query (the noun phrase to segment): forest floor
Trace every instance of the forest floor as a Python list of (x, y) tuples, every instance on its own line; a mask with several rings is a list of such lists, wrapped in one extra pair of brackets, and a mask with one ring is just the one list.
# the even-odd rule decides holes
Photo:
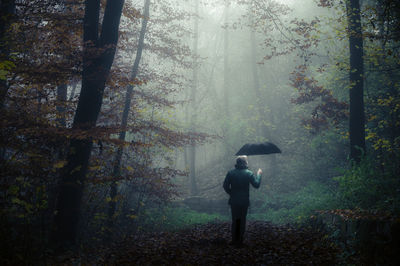
[(326, 235), (304, 228), (299, 228), (287, 225), (279, 226), (267, 222), (251, 221), (247, 223), (244, 245), (239, 248), (229, 244), (231, 239), (230, 228), (230, 223), (210, 223), (174, 232), (147, 233), (134, 236), (118, 244), (112, 248), (108, 247), (100, 256), (85, 258), (89, 264), (106, 265), (334, 265), (338, 250)]

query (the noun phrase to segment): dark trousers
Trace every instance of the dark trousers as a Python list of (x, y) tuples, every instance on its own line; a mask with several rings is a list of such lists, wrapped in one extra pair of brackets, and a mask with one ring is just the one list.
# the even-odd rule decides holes
[(248, 207), (249, 206), (243, 205), (231, 205), (232, 221), (232, 242), (237, 244), (241, 244), (243, 242), (243, 238), (245, 230), (246, 222), (246, 218)]

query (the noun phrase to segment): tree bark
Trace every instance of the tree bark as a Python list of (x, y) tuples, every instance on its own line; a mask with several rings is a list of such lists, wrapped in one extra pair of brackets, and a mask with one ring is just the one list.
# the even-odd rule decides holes
[(57, 118), (57, 126), (66, 128), (65, 108), (65, 106), (67, 99), (67, 86), (66, 84), (62, 84), (58, 86), (57, 87), (57, 104), (56, 108), (57, 112), (57, 115), (61, 117)]
[[(102, 99), (106, 81), (113, 62), (118, 40), (118, 31), (124, 0), (113, 0), (107, 1), (104, 13), (100, 37), (98, 38), (100, 6), (100, 0), (86, 0), (85, 4), (84, 29), (84, 47), (83, 62), (82, 87), (73, 123), (73, 129), (88, 130), (95, 127), (102, 103)], [(82, 194), (92, 146), (92, 138), (86, 135), (84, 139), (71, 139), (66, 166), (63, 168), (59, 190), (59, 194), (56, 209), (52, 239), (57, 247), (63, 249), (71, 247), (76, 247)]]
[[(147, 27), (149, 16), (150, 0), (145, 0), (144, 6), (144, 10), (141, 29), (139, 38), (138, 43), (138, 47), (136, 55), (134, 64), (132, 68), (131, 75), (131, 80), (135, 80), (137, 76), (140, 62), (142, 54), (144, 43), (144, 39)], [(122, 130), (119, 134), (119, 140), (124, 141), (126, 136), (126, 128), (128, 123), (128, 119), (131, 102), (132, 95), (134, 86), (129, 84), (126, 91), (125, 101), (121, 123)], [(110, 196), (111, 200), (109, 204), (108, 217), (108, 226), (111, 231), (113, 224), (113, 218), (116, 208), (116, 198), (118, 191), (117, 185), (116, 181), (112, 181), (110, 189)], [(123, 153), (123, 146), (119, 146), (116, 155), (114, 163), (113, 172), (114, 179), (120, 175), (122, 155)]]
[[(15, 0), (2, 0), (0, 4), (0, 58), (8, 60), (10, 52), (10, 44), (8, 39), (7, 41), (7, 31), (12, 21), (16, 11), (15, 8)], [(0, 108), (2, 108), (8, 91), (8, 84), (7, 80), (0, 79)]]
[(364, 104), (363, 81), (364, 77), (363, 60), (363, 41), (361, 21), (359, 0), (347, 0), (346, 4), (348, 24), (350, 56), (350, 71), (349, 75), (350, 83), (350, 117), (349, 124), (350, 146), (350, 158), (356, 162), (360, 162), (362, 156), (365, 152), (365, 131)]

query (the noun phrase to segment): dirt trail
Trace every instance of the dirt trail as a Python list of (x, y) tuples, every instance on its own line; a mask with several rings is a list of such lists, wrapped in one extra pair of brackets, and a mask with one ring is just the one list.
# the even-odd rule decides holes
[(289, 226), (278, 226), (265, 222), (248, 222), (243, 248), (239, 248), (229, 245), (230, 237), (230, 223), (212, 223), (196, 226), (192, 228), (175, 232), (170, 232), (147, 234), (133, 237), (113, 248), (100, 262), (109, 265), (334, 265), (337, 249), (325, 236), (307, 229), (301, 229)]

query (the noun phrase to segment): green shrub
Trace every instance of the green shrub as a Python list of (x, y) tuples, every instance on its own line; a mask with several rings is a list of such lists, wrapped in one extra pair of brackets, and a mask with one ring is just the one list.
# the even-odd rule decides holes
[(364, 158), (359, 164), (355, 164), (348, 169), (341, 170), (341, 176), (336, 177), (329, 181), (312, 181), (297, 191), (295, 192), (282, 194), (277, 192), (268, 194), (264, 202), (264, 206), (260, 208), (252, 210), (249, 215), (249, 219), (262, 220), (267, 220), (277, 224), (303, 222), (317, 210), (344, 209), (370, 209), (389, 211), (392, 213), (400, 213), (400, 180), (396, 174), (396, 163), (391, 164), (387, 163), (383, 165), (376, 161), (370, 158)]
[(335, 190), (333, 185), (314, 181), (308, 183), (306, 186), (294, 193), (279, 194), (267, 197), (267, 199), (263, 207), (248, 216), (250, 219), (267, 220), (277, 224), (290, 223), (294, 223), (301, 222), (306, 219), (317, 210), (324, 210), (338, 207), (338, 203), (336, 199)]
[(342, 176), (334, 178), (339, 183), (338, 194), (338, 198), (343, 206), (344, 208), (381, 209), (390, 210), (388, 211), (397, 212), (399, 208), (400, 194), (399, 178), (395, 176), (394, 171), (392, 171), (391, 167), (386, 167), (385, 171), (383, 171), (377, 167), (377, 163), (369, 158), (364, 158), (358, 165), (356, 164), (349, 169), (344, 171)]
[(201, 213), (194, 211), (186, 207), (165, 207), (163, 208), (155, 208), (146, 210), (145, 214), (143, 214), (141, 227), (146, 230), (168, 230), (172, 231), (190, 227), (191, 226), (197, 224), (204, 224), (209, 222), (224, 221), (228, 220), (228, 217), (221, 215), (217, 214), (213, 214)]

